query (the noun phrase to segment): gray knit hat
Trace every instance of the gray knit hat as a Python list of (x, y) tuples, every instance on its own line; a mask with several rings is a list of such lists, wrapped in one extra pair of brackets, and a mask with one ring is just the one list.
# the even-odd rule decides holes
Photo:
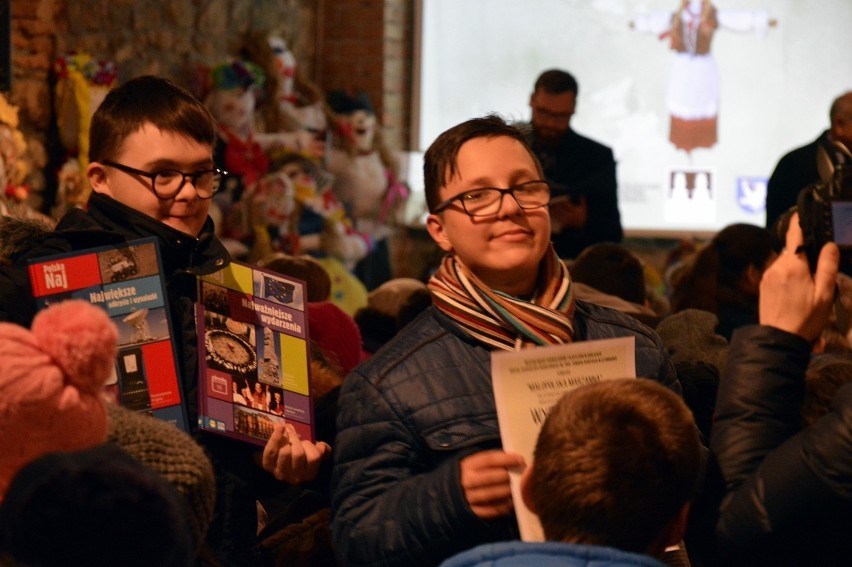
[(716, 315), (707, 311), (696, 309), (687, 309), (666, 317), (657, 325), (656, 329), (670, 355), (674, 363), (683, 362), (706, 362), (715, 366), (722, 374), (728, 355), (728, 345), (727, 340), (716, 332), (719, 321)]
[(184, 498), (189, 509), (192, 533), (199, 547), (204, 539), (213, 515), (216, 489), (213, 468), (203, 449), (187, 434), (168, 423), (114, 404), (108, 404), (108, 413), (110, 421), (109, 439), (129, 454), (163, 476)]

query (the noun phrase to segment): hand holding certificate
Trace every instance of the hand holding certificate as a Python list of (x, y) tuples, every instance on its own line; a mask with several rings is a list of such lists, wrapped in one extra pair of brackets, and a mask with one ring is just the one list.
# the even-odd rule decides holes
[[(536, 439), (549, 410), (565, 392), (582, 385), (614, 379), (635, 377), (635, 338), (630, 337), (581, 342), (517, 351), (495, 351), (492, 355), (492, 377), (498, 418), (504, 451), (521, 454), (527, 463), (532, 462)], [(544, 541), (543, 533), (537, 517), (526, 508), (521, 497), (520, 484), (521, 471), (510, 471), (511, 488), (522, 539), (526, 541)]]

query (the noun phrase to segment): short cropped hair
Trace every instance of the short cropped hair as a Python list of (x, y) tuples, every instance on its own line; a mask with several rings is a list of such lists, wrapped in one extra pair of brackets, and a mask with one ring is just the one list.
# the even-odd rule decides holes
[(677, 516), (683, 505), (693, 498), (701, 465), (701, 449), (699, 435), (691, 413), (680, 397), (660, 384), (647, 379), (622, 379), (583, 386), (569, 392), (551, 409), (538, 438), (531, 477), (531, 499), (542, 525), (547, 540), (609, 546), (637, 553), (646, 553), (656, 538)]
[(203, 103), (188, 91), (165, 78), (153, 76), (138, 76), (111, 90), (106, 96), (92, 117), (89, 139), (89, 162), (98, 162), (112, 159), (120, 153), (125, 139), (140, 129), (149, 122), (163, 131), (186, 136), (201, 144), (215, 146), (217, 127), (215, 119)]
[(540, 74), (535, 83), (534, 88), (534, 92), (541, 90), (553, 94), (559, 94), (567, 92), (578, 94), (579, 90), (578, 84), (574, 76), (567, 72), (559, 69), (549, 69)]
[(640, 305), (645, 304), (646, 292), (644, 274), (642, 263), (635, 255), (622, 245), (615, 243), (604, 242), (595, 244), (584, 249), (571, 265), (570, 272), (572, 280), (589, 285), (595, 289)]
[(495, 114), (490, 114), (484, 117), (471, 119), (455, 126), (441, 133), (425, 152), (423, 169), (424, 173), (424, 190), (428, 209), (431, 213), (440, 202), (440, 188), (445, 186), (457, 173), (457, 156), (462, 145), (473, 139), (484, 138), (509, 137), (521, 143), (533, 160), (539, 175), (543, 177), (542, 167), (527, 141), (527, 133), (518, 126), (508, 123), (501, 117)]

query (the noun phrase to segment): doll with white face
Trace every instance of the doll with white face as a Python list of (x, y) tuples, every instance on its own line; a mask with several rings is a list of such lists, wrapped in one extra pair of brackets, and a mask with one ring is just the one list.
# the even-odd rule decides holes
[(392, 220), (393, 211), (404, 203), (408, 192), (396, 180), (397, 161), (382, 142), (375, 113), (366, 93), (349, 94), (343, 91), (332, 91), (328, 97), (329, 105), (338, 113), (339, 119), (347, 128), (341, 144), (329, 151), (327, 168), (336, 178), (334, 189), (336, 195), (351, 212), (359, 229), (381, 238), (387, 234), (387, 226)]
[(375, 114), (368, 110), (359, 108), (344, 118), (345, 122), (350, 126), (355, 147), (359, 153), (367, 153), (375, 150), (374, 141), (376, 133), (377, 121)]
[(279, 80), (278, 91), (280, 99), (291, 99), (294, 95), (296, 68), (296, 60), (286, 41), (278, 35), (272, 34), (268, 39), (269, 46), (274, 54), (274, 58), (275, 70)]
[(254, 92), (250, 89), (239, 87), (231, 89), (218, 89), (213, 91), (208, 98), (207, 104), (220, 126), (243, 138), (249, 138), (252, 134), (253, 123), (256, 101)]
[(325, 140), (329, 122), (320, 89), (300, 75), (296, 58), (285, 39), (275, 33), (252, 32), (246, 38), (241, 50), (241, 55), (263, 70), (266, 78), (255, 123), (257, 130), (255, 138), (268, 154), (299, 153), (321, 161), (325, 153)]
[[(254, 117), (257, 94), (263, 83), (264, 76), (260, 68), (249, 62), (236, 60), (213, 68), (211, 73), (212, 89), (206, 98), (205, 103), (217, 121), (219, 128), (219, 138), (216, 149), (216, 162), (231, 174), (225, 181), (226, 192), (231, 192), (233, 200), (239, 199), (241, 190), (257, 182), (269, 170), (269, 163), (263, 148), (254, 137)], [(235, 179), (238, 183), (238, 187), (233, 187)]]
[(368, 234), (377, 243), (372, 252), (354, 267), (354, 272), (370, 290), (393, 277), (388, 239), (409, 194), (408, 187), (397, 180), (398, 162), (382, 141), (376, 115), (365, 93), (352, 94), (342, 91), (334, 91), (328, 94), (328, 104), (337, 113), (339, 121), (347, 127), (338, 146), (330, 148), (327, 153), (327, 168), (335, 177), (334, 192), (350, 213), (358, 231)]

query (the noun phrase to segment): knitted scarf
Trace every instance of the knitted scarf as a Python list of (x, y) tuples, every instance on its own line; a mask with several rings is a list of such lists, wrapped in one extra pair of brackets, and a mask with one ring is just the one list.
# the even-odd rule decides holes
[(446, 256), (428, 284), (436, 307), (456, 322), (467, 334), (492, 347), (507, 350), (516, 350), (521, 348), (572, 342), (573, 336), (572, 314), (575, 306), (573, 287), (567, 269), (552, 250), (545, 257), (539, 270), (538, 289), (530, 302), (499, 291), (492, 290), (454, 256)]

